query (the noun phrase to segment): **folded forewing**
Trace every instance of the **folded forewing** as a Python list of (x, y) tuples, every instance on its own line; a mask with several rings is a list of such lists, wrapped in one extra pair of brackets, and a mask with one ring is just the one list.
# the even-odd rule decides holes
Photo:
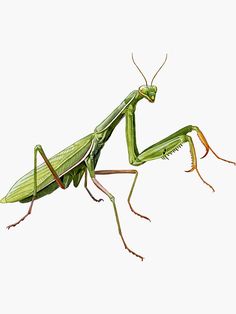
[[(49, 159), (49, 160), (59, 177), (70, 170), (72, 168), (82, 162), (86, 158), (90, 151), (92, 147), (94, 137), (92, 133), (71, 145)], [(27, 197), (32, 195), (34, 190), (34, 170), (32, 170), (19, 179), (12, 187), (4, 198), (0, 200), (1, 203), (8, 202), (15, 202), (23, 199)], [(41, 163), (37, 168), (37, 191), (41, 190), (54, 181), (54, 177), (45, 163)]]

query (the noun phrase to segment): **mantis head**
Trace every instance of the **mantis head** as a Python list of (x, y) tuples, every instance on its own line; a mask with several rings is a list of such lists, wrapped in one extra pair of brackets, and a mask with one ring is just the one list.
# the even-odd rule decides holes
[(153, 77), (150, 85), (148, 85), (146, 77), (144, 75), (141, 70), (136, 63), (132, 53), (132, 60), (135, 65), (143, 77), (145, 81), (146, 84), (141, 86), (140, 86), (138, 90), (140, 95), (145, 98), (150, 102), (152, 103), (155, 101), (155, 97), (157, 92), (157, 86), (153, 85), (153, 82), (155, 78), (159, 72), (166, 62), (167, 60), (167, 53), (164, 61), (162, 64), (156, 72)]
[(157, 89), (158, 88), (154, 85), (142, 85), (144, 86), (140, 86), (138, 90), (140, 94), (150, 102), (153, 103), (155, 100)]

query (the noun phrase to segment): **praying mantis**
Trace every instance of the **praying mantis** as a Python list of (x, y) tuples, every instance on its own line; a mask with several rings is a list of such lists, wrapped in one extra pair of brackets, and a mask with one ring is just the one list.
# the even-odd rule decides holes
[[(124, 246), (130, 253), (143, 260), (143, 256), (130, 249), (125, 240), (122, 231), (115, 198), (112, 193), (103, 186), (98, 179), (100, 175), (123, 174), (134, 174), (134, 179), (128, 197), (128, 203), (131, 211), (143, 219), (150, 220), (149, 218), (135, 211), (132, 206), (131, 202), (131, 198), (138, 175), (138, 171), (134, 169), (128, 170), (96, 170), (97, 163), (102, 149), (116, 127), (124, 117), (126, 124), (126, 137), (129, 159), (129, 163), (134, 166), (139, 166), (149, 161), (161, 158), (167, 160), (169, 155), (176, 151), (185, 143), (189, 145), (192, 162), (191, 169), (185, 172), (196, 171), (201, 180), (214, 191), (214, 189), (209, 183), (204, 180), (197, 167), (197, 159), (193, 141), (189, 133), (195, 131), (202, 144), (205, 146), (206, 152), (202, 158), (206, 157), (209, 151), (210, 151), (220, 160), (236, 165), (236, 163), (222, 158), (215, 153), (209, 144), (199, 127), (190, 125), (184, 127), (172, 134), (148, 147), (140, 153), (137, 146), (136, 140), (135, 113), (137, 105), (140, 100), (145, 99), (150, 103), (154, 103), (157, 91), (157, 86), (153, 84), (154, 80), (159, 72), (167, 61), (167, 53), (164, 61), (155, 73), (149, 86), (146, 78), (134, 59), (132, 53), (132, 61), (145, 80), (145, 84), (133, 91), (123, 100), (121, 104), (117, 107), (95, 128), (94, 132), (84, 137), (50, 158), (47, 157), (41, 145), (34, 146), (34, 168), (15, 183), (6, 195), (0, 201), (0, 203), (8, 203), (19, 202), (24, 203), (31, 202), (28, 211), (20, 220), (6, 227), (9, 229), (16, 226), (31, 214), (34, 202), (38, 199), (54, 192), (57, 188), (66, 189), (73, 182), (74, 187), (78, 187), (83, 176), (84, 176), (84, 187), (94, 201), (99, 202), (102, 200), (94, 197), (88, 188), (87, 183), (88, 172), (93, 184), (108, 197), (113, 207), (117, 226), (119, 234)], [(38, 154), (40, 154), (44, 161), (42, 164), (38, 165)]]

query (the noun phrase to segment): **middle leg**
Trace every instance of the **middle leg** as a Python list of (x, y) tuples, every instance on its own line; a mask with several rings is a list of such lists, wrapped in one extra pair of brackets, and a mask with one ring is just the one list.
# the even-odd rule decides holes
[(7, 228), (9, 229), (16, 226), (26, 219), (25, 218), (31, 214), (32, 212), (33, 205), (37, 195), (37, 173), (38, 169), (37, 164), (37, 154), (40, 153), (45, 163), (49, 169), (55, 181), (60, 188), (65, 189), (65, 186), (58, 175), (55, 170), (51, 164), (44, 151), (41, 145), (36, 145), (34, 149), (34, 186), (32, 198), (28, 212), (20, 219), (15, 223), (8, 225)]
[(85, 171), (84, 186), (90, 196), (94, 201), (99, 202), (104, 201), (102, 198), (98, 199), (95, 197), (93, 195), (89, 189), (88, 190), (87, 183), (87, 168)]
[(131, 204), (131, 198), (137, 179), (138, 175), (138, 171), (134, 169), (130, 169), (132, 170), (101, 170), (95, 171), (95, 174), (98, 175), (102, 175), (119, 174), (135, 174), (135, 176), (129, 193), (128, 198), (128, 203), (130, 208), (132, 212), (140, 217), (145, 219), (151, 221), (148, 217), (143, 215), (139, 213), (134, 210)]

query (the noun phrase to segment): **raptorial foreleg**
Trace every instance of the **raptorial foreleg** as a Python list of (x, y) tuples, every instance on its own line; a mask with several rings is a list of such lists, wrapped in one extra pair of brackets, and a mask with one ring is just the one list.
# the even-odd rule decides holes
[(148, 161), (153, 160), (160, 158), (164, 159), (177, 150), (181, 147), (183, 143), (188, 142), (190, 147), (190, 151), (192, 159), (192, 167), (190, 171), (196, 170), (197, 173), (203, 182), (206, 184), (214, 191), (214, 188), (208, 183), (204, 180), (197, 167), (197, 159), (195, 150), (193, 142), (190, 136), (187, 134), (193, 131), (196, 131), (199, 138), (202, 143), (206, 148), (206, 152), (203, 158), (206, 156), (209, 150), (219, 159), (226, 162), (236, 165), (236, 163), (220, 157), (215, 153), (208, 143), (205, 137), (200, 129), (196, 126), (189, 125), (181, 129), (160, 141), (147, 148), (143, 152), (139, 153), (136, 142), (135, 114), (135, 106), (130, 106), (126, 113), (126, 136), (128, 152), (129, 156), (129, 160), (132, 165), (138, 166)]
[(207, 142), (206, 138), (202, 132), (199, 128), (200, 127), (194, 126), (193, 125), (193, 130), (195, 130), (196, 131), (199, 138), (201, 142), (205, 147), (206, 149), (206, 153), (200, 158), (202, 159), (206, 157), (209, 151), (211, 151), (215, 156), (217, 158), (222, 161), (236, 165), (236, 162), (225, 159), (221, 157), (217, 154), (215, 152), (208, 143), (208, 140)]

